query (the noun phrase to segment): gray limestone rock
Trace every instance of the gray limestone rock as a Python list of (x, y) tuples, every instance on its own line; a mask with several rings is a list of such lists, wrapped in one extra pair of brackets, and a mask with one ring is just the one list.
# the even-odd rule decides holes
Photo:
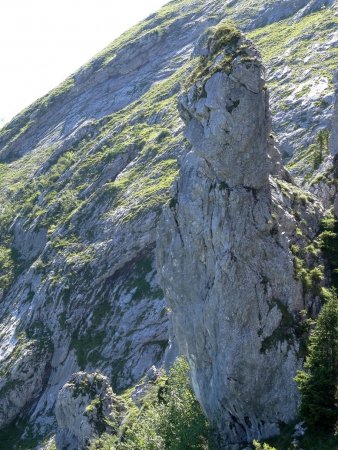
[[(186, 136), (194, 148), (194, 151), (212, 167), (218, 180), (225, 182), (230, 188), (242, 185), (251, 188), (258, 188), (266, 184), (268, 177), (268, 163), (266, 134), (270, 125), (265, 119), (266, 98), (265, 93), (257, 98), (262, 88), (262, 80), (255, 77), (256, 73), (255, 63), (250, 68), (243, 70), (242, 65), (236, 65), (230, 77), (222, 72), (218, 72), (205, 83), (206, 96), (196, 102), (194, 92), (196, 85), (179, 101), (184, 111), (182, 115), (189, 118), (186, 129)], [(256, 160), (254, 167), (246, 163), (252, 159)], [(243, 133), (238, 129), (239, 119), (241, 123), (241, 127), (247, 132)], [(249, 87), (246, 81), (251, 78)], [(256, 150), (263, 147), (262, 153)], [(231, 148), (236, 148), (235, 152), (230, 151)], [(233, 167), (239, 167), (235, 172)], [(253, 107), (257, 108), (257, 114)]]
[(125, 408), (119, 399), (114, 394), (107, 378), (99, 373), (90, 373), (80, 372), (74, 374), (59, 392), (55, 408), (55, 413), (58, 425), (56, 436), (56, 443), (57, 449), (64, 450), (80, 450), (88, 448), (90, 441), (98, 437), (104, 432), (112, 434), (116, 432), (122, 420)]
[(17, 251), (21, 260), (28, 262), (32, 262), (43, 250), (47, 242), (47, 229), (42, 227), (35, 229), (33, 225), (29, 230), (25, 229), (24, 220), (21, 218), (17, 218), (12, 225), (11, 230), (14, 236), (13, 243), (14, 247)]
[(31, 407), (38, 399), (47, 382), (51, 370), (50, 363), (52, 353), (52, 349), (48, 335), (41, 333), (37, 336), (30, 336), (28, 339), (24, 332), (8, 345), (8, 355), (3, 355), (0, 372), (0, 428), (10, 424), (23, 410)]
[[(180, 109), (186, 124), (186, 135), (192, 147), (182, 160), (179, 179), (172, 191), (172, 200), (164, 210), (158, 229), (157, 252), (157, 265), (166, 299), (172, 311), (173, 333), (178, 342), (180, 350), (187, 358), (190, 364), (193, 389), (211, 423), (219, 431), (221, 448), (271, 436), (279, 432), (279, 422), (289, 422), (296, 416), (298, 402), (298, 393), (293, 377), (301, 366), (300, 346), (295, 329), (297, 312), (305, 308), (302, 288), (294, 273), (293, 256), (289, 247), (289, 239), (296, 229), (291, 225), (291, 215), (281, 196), (277, 197), (276, 185), (270, 174), (282, 176), (280, 183), (286, 183), (276, 148), (272, 149), (268, 97), (264, 85), (264, 73), (259, 57), (250, 48), (250, 44), (246, 42), (251, 54), (256, 55), (248, 62), (244, 55), (233, 60), (231, 73), (219, 70), (204, 82), (204, 89), (197, 89), (201, 80), (196, 80), (192, 87), (180, 97)], [(316, 222), (318, 216), (314, 215), (312, 221)]]
[(334, 3), (334, 0), (311, 0), (307, 2), (307, 4), (301, 9), (300, 9), (298, 13), (294, 16), (293, 20), (297, 21), (303, 17), (314, 12), (324, 8)]

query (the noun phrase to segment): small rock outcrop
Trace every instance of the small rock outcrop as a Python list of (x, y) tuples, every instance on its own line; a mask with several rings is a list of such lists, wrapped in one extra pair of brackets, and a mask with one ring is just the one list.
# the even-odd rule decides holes
[[(218, 430), (220, 448), (277, 434), (280, 422), (288, 422), (296, 416), (298, 395), (293, 378), (302, 361), (296, 316), (305, 308), (302, 285), (295, 275), (294, 258), (290, 248), (290, 237), (297, 233), (292, 202), (285, 203), (280, 186), (293, 186), (284, 170), (270, 134), (270, 118), (268, 98), (260, 56), (253, 47), (230, 26), (222, 25), (203, 40), (203, 51), (180, 99), (180, 113), (186, 125), (186, 136), (191, 145), (190, 151), (182, 158), (180, 176), (172, 192), (172, 199), (164, 211), (158, 227), (157, 265), (166, 299), (172, 311), (173, 331), (181, 351), (189, 361), (194, 391), (212, 425)], [(317, 226), (316, 206), (309, 212), (304, 207), (309, 229), (314, 234)]]
[(99, 373), (94, 373), (90, 374), (83, 372), (78, 372), (72, 376), (68, 383), (66, 383), (59, 393), (55, 409), (55, 413), (58, 425), (58, 429), (56, 435), (56, 443), (57, 449), (77, 450), (87, 448), (90, 441), (98, 437), (104, 432), (112, 434), (116, 432), (121, 422), (123, 415), (124, 407), (120, 400), (116, 397), (110, 386), (108, 378)]

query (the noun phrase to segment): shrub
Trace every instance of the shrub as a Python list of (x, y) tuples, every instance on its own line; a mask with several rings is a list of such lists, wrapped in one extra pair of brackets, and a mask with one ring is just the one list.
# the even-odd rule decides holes
[(272, 447), (266, 443), (262, 444), (255, 440), (253, 442), (254, 449), (257, 450), (277, 450), (273, 447)]
[(92, 449), (98, 449), (115, 448), (114, 444), (120, 450), (204, 450), (209, 449), (209, 429), (207, 421), (192, 391), (188, 374), (189, 366), (183, 358), (179, 358), (171, 369), (167, 378), (163, 377), (150, 391), (143, 401), (141, 409), (131, 408), (120, 435), (119, 441), (116, 445), (116, 437), (105, 437), (93, 444)]
[(328, 154), (329, 150), (328, 151), (329, 143), (329, 134), (327, 130), (320, 130), (316, 138), (315, 144), (313, 146), (314, 155), (313, 156), (313, 166), (314, 170), (317, 170), (327, 154)]
[(232, 23), (228, 21), (229, 22), (224, 22), (219, 25), (215, 28), (215, 31), (210, 44), (212, 54), (218, 53), (219, 51), (227, 46), (236, 46), (241, 37), (241, 33)]
[(319, 243), (325, 257), (328, 263), (331, 274), (331, 282), (335, 289), (338, 290), (338, 220), (333, 217), (332, 215), (328, 215), (322, 222), (322, 231), (319, 237)]

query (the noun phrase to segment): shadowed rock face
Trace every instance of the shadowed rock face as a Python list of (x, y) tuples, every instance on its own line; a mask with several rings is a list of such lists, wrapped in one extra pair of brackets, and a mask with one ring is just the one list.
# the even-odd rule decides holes
[[(304, 308), (301, 286), (294, 276), (293, 259), (285, 231), (289, 232), (290, 213), (275, 194), (276, 189), (275, 180), (268, 175), (275, 172), (279, 162), (276, 152), (269, 143), (270, 119), (267, 93), (264, 87), (263, 70), (259, 56), (247, 41), (240, 39), (236, 45), (226, 47), (214, 56), (210, 51), (204, 62), (211, 67), (209, 77), (197, 78), (180, 98), (181, 115), (186, 124), (186, 135), (192, 148), (182, 160), (180, 175), (169, 206), (164, 211), (158, 229), (157, 264), (165, 296), (172, 310), (174, 333), (181, 351), (189, 360), (194, 391), (209, 419), (219, 432), (221, 446), (270, 436), (278, 432), (278, 423), (292, 420), (296, 413), (298, 396), (293, 377), (300, 366), (299, 347), (292, 325), (296, 312)], [(232, 58), (231, 68), (220, 68), (218, 62), (224, 56)]]
[(45, 387), (50, 373), (51, 367), (50, 363), (52, 354), (52, 349), (50, 343), (49, 338), (45, 333), (44, 340), (39, 342), (33, 338), (25, 339), (21, 334), (16, 345), (16, 359), (10, 363), (2, 362), (1, 369), (2, 378), (0, 382), (0, 428), (10, 424), (17, 415), (37, 401), (42, 391)]

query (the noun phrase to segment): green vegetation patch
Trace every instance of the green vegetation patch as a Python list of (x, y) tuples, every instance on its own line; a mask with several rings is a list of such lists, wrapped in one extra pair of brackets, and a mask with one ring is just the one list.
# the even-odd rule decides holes
[(337, 394), (338, 384), (337, 370), (338, 358), (338, 299), (335, 292), (326, 290), (326, 301), (318, 317), (316, 327), (311, 335), (309, 340), (308, 353), (304, 366), (304, 370), (299, 371), (295, 379), (298, 385), (301, 395), (301, 401), (300, 414), (312, 431), (318, 429), (333, 433), (338, 422)]
[(71, 345), (74, 349), (76, 353), (79, 366), (83, 371), (87, 363), (94, 365), (102, 361), (102, 356), (99, 352), (99, 348), (102, 346), (105, 336), (105, 331), (96, 331), (91, 329), (84, 335), (79, 335), (77, 332), (72, 335)]
[(274, 331), (271, 335), (263, 339), (260, 351), (261, 353), (265, 353), (278, 345), (278, 344), (286, 341), (290, 345), (294, 344), (296, 323), (295, 319), (286, 306), (278, 299), (273, 299), (269, 309), (271, 309), (276, 305), (281, 314), (281, 319), (278, 327)]
[[(304, 177), (304, 181), (310, 180), (315, 171), (316, 171), (329, 153), (329, 132), (326, 130), (320, 130), (314, 140), (314, 143), (308, 146), (309, 147), (298, 152), (292, 157), (287, 166), (288, 170), (294, 175)], [(320, 174), (317, 178), (311, 180), (311, 186), (320, 180), (319, 176), (325, 178), (325, 174)]]
[(128, 413), (117, 436), (104, 435), (91, 446), (91, 450), (136, 450), (156, 450), (160, 449), (181, 450), (212, 450), (213, 446), (209, 425), (192, 391), (188, 374), (189, 368), (184, 358), (179, 358), (167, 376), (160, 377), (149, 389), (146, 395), (141, 400), (141, 408), (136, 407), (130, 397), (132, 390), (128, 390), (123, 397), (128, 407)]
[(235, 51), (238, 43), (242, 36), (241, 32), (239, 30), (235, 25), (230, 22), (224, 22), (213, 28), (213, 33), (210, 39), (209, 43), (209, 47), (212, 55), (218, 54), (222, 49), (229, 48)]
[(338, 221), (331, 213), (326, 216), (322, 221), (321, 232), (318, 237), (317, 241), (326, 259), (330, 271), (331, 279), (331, 284), (334, 289), (338, 292)]
[(143, 257), (135, 262), (131, 270), (131, 274), (128, 278), (126, 285), (122, 287), (126, 287), (128, 291), (132, 291), (132, 296), (133, 300), (138, 301), (144, 298), (154, 299), (163, 298), (163, 293), (162, 289), (158, 288), (153, 288), (151, 284), (149, 277), (153, 271), (153, 259), (150, 257)]
[[(27, 420), (20, 419), (15, 421), (10, 425), (0, 430), (0, 442), (1, 448), (8, 450), (12, 449), (19, 450), (30, 450), (41, 444), (42, 439), (31, 429)], [(25, 437), (23, 439), (23, 433)]]
[[(292, 23), (287, 19), (266, 26), (253, 31), (248, 34), (248, 37), (253, 40), (260, 50), (264, 61), (268, 64), (275, 58), (285, 55), (284, 65), (292, 65), (294, 69), (297, 65), (299, 71), (303, 68), (298, 59), (312, 54), (312, 45), (324, 42), (330, 29), (333, 33), (337, 28), (338, 22), (338, 17), (332, 14), (332, 10), (327, 7), (317, 12), (305, 16), (298, 21)], [(338, 56), (338, 49), (331, 49), (330, 55), (326, 54), (325, 63), (322, 58), (311, 58), (307, 63), (307, 68), (310, 68), (313, 72), (332, 79), (332, 68), (337, 66)], [(292, 52), (286, 52), (292, 47)]]
[(203, 94), (203, 88), (206, 82), (214, 73), (222, 71), (227, 74), (232, 73), (232, 63), (235, 58), (241, 57), (242, 62), (251, 63), (252, 59), (247, 52), (247, 44), (240, 44), (242, 36), (241, 33), (231, 21), (223, 22), (216, 26), (212, 27), (206, 31), (207, 41), (207, 46), (210, 52), (208, 56), (198, 56), (194, 62), (195, 66), (185, 85), (186, 89), (199, 80), (201, 85), (199, 94)]
[[(298, 438), (300, 448), (304, 450), (334, 450), (338, 448), (338, 436), (335, 436), (329, 433), (318, 430), (315, 431), (307, 430), (303, 437)], [(263, 444), (255, 450), (288, 450), (293, 449), (292, 443), (294, 439), (293, 435), (296, 422), (286, 425), (281, 424), (281, 434), (273, 438), (267, 440), (267, 445), (271, 445), (266, 449), (264, 448)], [(301, 419), (299, 417), (298, 424)]]

